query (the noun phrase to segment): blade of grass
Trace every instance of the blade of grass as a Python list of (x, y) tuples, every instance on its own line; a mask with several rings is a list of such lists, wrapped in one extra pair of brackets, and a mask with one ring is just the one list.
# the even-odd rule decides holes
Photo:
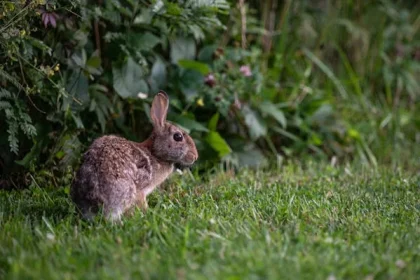
[(331, 80), (337, 89), (341, 96), (341, 97), (346, 99), (348, 98), (348, 94), (340, 81), (334, 74), (332, 70), (324, 63), (312, 52), (305, 48), (302, 50), (306, 57), (308, 58), (315, 64), (319, 67), (321, 71), (323, 71), (326, 76)]

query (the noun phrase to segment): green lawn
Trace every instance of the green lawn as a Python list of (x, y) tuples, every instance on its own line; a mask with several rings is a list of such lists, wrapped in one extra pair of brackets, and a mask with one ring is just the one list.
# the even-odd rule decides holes
[(149, 199), (150, 211), (144, 215), (140, 212), (120, 225), (112, 225), (101, 221), (91, 224), (80, 221), (67, 196), (68, 189), (46, 190), (35, 187), (25, 191), (0, 192), (0, 279), (240, 279), (420, 279), (420, 177), (390, 170), (335, 169), (330, 167), (312, 165), (304, 169), (291, 165), (279, 170), (268, 172), (243, 171), (235, 177), (220, 173), (213, 175), (211, 180), (193, 180), (191, 176), (175, 176)]

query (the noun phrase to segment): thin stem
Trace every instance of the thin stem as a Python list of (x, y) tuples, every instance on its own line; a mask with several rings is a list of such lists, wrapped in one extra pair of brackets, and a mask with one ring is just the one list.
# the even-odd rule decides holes
[[(15, 22), (13, 22), (16, 17), (17, 17), (22, 13), (26, 11), (29, 7), (29, 5), (25, 7), (14, 16), (1, 30), (0, 28), (0, 33), (3, 33), (10, 25), (14, 23)], [(16, 21), (20, 20), (21, 19), (17, 19)]]
[(242, 49), (245, 49), (246, 47), (246, 10), (244, 0), (239, 0), (239, 6), (241, 18), (241, 43)]
[[(43, 72), (29, 62), (19, 54), (17, 52), (17, 54), (22, 61), (23, 61), (28, 65), (30, 66), (39, 73), (41, 73), (50, 83), (58, 89), (60, 86), (52, 80)], [(74, 101), (80, 105), (83, 105), (82, 102), (73, 96), (71, 96)], [(70, 95), (66, 92), (65, 91), (65, 96), (69, 96)]]
[[(26, 94), (26, 95), (28, 98), (33, 107), (38, 111), (43, 114), (46, 114), (46, 112), (38, 108), (31, 98), (28, 92), (25, 91), (27, 90), (24, 90)], [(23, 70), (23, 68), (22, 63), (20, 58), (18, 58), (18, 60), (20, 67), (22, 78), (25, 84), (27, 85), (27, 84)]]

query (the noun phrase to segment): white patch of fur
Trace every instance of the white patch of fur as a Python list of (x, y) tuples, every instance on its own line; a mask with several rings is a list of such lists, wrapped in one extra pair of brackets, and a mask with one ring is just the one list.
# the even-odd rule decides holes
[(108, 220), (112, 222), (116, 222), (120, 221), (122, 216), (123, 212), (121, 208), (116, 208), (118, 209), (114, 209), (109, 212), (107, 216)]

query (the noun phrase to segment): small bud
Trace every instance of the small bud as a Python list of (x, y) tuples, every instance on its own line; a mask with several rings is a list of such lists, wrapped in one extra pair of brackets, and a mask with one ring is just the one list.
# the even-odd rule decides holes
[(199, 98), (196, 103), (199, 107), (203, 107), (204, 105), (203, 99), (201, 98)]
[(219, 49), (218, 47), (214, 53), (214, 58), (217, 59), (224, 55), (224, 49), (219, 47)]
[(149, 96), (145, 93), (141, 92), (139, 92), (137, 96), (139, 96), (137, 97), (141, 99), (145, 99)]
[(213, 87), (214, 86), (216, 82), (215, 78), (213, 74), (207, 74), (209, 75), (205, 76), (204, 80), (205, 84), (211, 87)]
[(249, 65), (244, 65), (240, 67), (240, 72), (246, 77), (252, 76), (252, 74), (251, 69)]
[(396, 262), (396, 266), (401, 269), (405, 268), (406, 266), (406, 262), (402, 261), (404, 260), (398, 259)]
[(236, 107), (239, 111), (242, 107), (242, 105), (236, 93), (235, 94), (235, 99), (233, 104), (235, 108)]

